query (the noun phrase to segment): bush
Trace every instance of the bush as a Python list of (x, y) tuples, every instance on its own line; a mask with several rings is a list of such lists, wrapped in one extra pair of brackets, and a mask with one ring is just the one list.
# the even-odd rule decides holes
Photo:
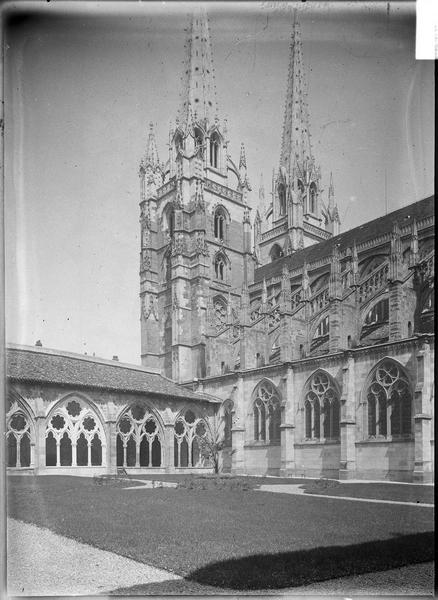
[(323, 493), (328, 490), (336, 488), (340, 486), (339, 481), (330, 479), (321, 478), (316, 480), (315, 480), (305, 486), (305, 492), (314, 494)]
[(205, 475), (207, 476), (187, 477), (178, 483), (177, 488), (192, 490), (213, 490), (236, 491), (246, 491), (254, 489), (254, 483), (246, 478), (238, 477), (214, 475)]

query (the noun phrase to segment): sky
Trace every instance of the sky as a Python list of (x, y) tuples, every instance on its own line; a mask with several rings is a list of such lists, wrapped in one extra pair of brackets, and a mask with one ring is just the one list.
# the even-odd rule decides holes
[[(168, 135), (178, 110), (189, 3), (122, 2), (18, 3), (6, 23), (5, 80), (6, 85), (5, 108), (6, 341), (33, 345), (38, 338), (47, 347), (140, 363), (139, 244), (139, 162), (145, 148), (150, 121), (155, 124), (160, 160), (166, 160)], [(357, 2), (292, 3), (270, 2), (208, 3), (220, 119), (228, 118), (231, 157), (238, 160), (241, 141), (245, 143), (249, 178), (252, 185), (251, 203), (256, 206), (261, 175), (269, 198), (273, 168), (278, 168), (285, 98), (293, 7), (297, 7), (302, 29), (303, 55), (308, 74), (310, 125), (314, 156), (321, 169), (325, 198), (332, 171), (342, 231), (433, 194), (434, 108), (433, 61), (415, 61), (415, 3)]]

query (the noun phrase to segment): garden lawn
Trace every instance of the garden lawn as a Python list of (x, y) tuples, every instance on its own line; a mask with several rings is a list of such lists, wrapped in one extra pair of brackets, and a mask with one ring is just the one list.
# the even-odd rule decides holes
[(301, 585), (317, 581), (433, 560), (433, 509), (427, 508), (385, 504), (379, 505), (320, 498), (309, 495), (297, 496), (249, 491), (171, 489), (167, 488), (127, 490), (115, 485), (97, 486), (92, 479), (65, 476), (29, 477), (14, 477), (8, 479), (8, 513), (11, 517), (43, 527), (65, 536), (139, 561), (175, 572), (194, 582), (229, 589), (243, 590), (276, 589)]
[(352, 497), (357, 498), (389, 500), (406, 502), (434, 504), (434, 486), (398, 484), (394, 483), (353, 483), (343, 482), (336, 486), (324, 485), (317, 482), (308, 482), (301, 486), (308, 493), (322, 495)]

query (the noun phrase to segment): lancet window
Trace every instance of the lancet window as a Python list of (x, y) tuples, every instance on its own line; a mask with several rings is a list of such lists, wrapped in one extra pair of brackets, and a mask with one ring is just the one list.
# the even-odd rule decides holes
[(160, 467), (162, 462), (162, 434), (157, 419), (144, 404), (137, 403), (127, 409), (121, 417), (117, 425), (117, 466), (124, 467)]
[(274, 445), (278, 445), (280, 441), (281, 409), (280, 404), (280, 397), (275, 387), (269, 381), (264, 381), (256, 388), (253, 406), (254, 440), (259, 442), (263, 442)]
[(309, 212), (314, 213), (312, 214), (316, 213), (316, 196), (317, 192), (315, 183), (312, 182), (309, 189)]
[(214, 267), (215, 275), (216, 279), (223, 281), (225, 280), (226, 270), (226, 261), (224, 256), (220, 253), (219, 253), (215, 255), (214, 263)]
[(174, 428), (174, 463), (175, 467), (199, 467), (206, 466), (206, 461), (201, 452), (202, 441), (208, 434), (208, 430), (207, 425), (204, 419), (196, 417), (195, 413), (191, 410), (187, 410), (184, 415), (182, 415), (176, 420)]
[(6, 433), (7, 439), (7, 466), (11, 468), (23, 468), (30, 467), (33, 462), (33, 449), (31, 444), (32, 434), (32, 428), (30, 419), (26, 413), (16, 406), (13, 406), (7, 416), (7, 429)]
[(286, 190), (284, 184), (279, 184), (278, 188), (279, 210), (279, 215), (282, 216), (286, 214)]
[(408, 380), (402, 369), (393, 361), (387, 359), (377, 367), (374, 372), (366, 393), (368, 416), (368, 436), (372, 438), (377, 437), (386, 437), (410, 435), (412, 431), (412, 391)]
[(105, 448), (106, 443), (103, 427), (99, 419), (92, 409), (82, 399), (75, 397), (68, 400), (58, 406), (51, 416), (46, 426), (46, 466), (70, 466), (75, 467), (100, 466), (104, 464)]
[(216, 209), (214, 216), (214, 235), (216, 239), (220, 240), (224, 240), (225, 238), (226, 218), (223, 209), (220, 207)]
[(214, 132), (210, 138), (210, 166), (217, 168), (219, 167), (219, 139), (217, 134), (215, 133)]
[(306, 387), (304, 406), (304, 417), (305, 439), (310, 440), (338, 440), (340, 435), (340, 407), (339, 394), (335, 385), (328, 374), (318, 370), (311, 378)]

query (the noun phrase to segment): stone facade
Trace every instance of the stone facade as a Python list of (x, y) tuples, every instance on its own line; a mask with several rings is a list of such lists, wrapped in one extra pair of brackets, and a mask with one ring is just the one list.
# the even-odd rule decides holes
[(266, 204), (263, 181), (255, 200), (248, 180), (245, 151), (242, 144), (239, 166), (228, 156), (227, 123), (221, 121), (213, 83), (213, 61), (206, 14), (201, 10), (194, 15), (188, 33), (183, 93), (176, 126), (169, 134), (169, 157), (165, 165), (159, 162), (152, 130), (140, 169), (142, 246), (141, 272), (142, 332), (142, 362), (185, 385), (194, 385), (224, 401), (220, 410), (232, 447), (223, 452), (223, 468), (238, 473), (326, 476), (348, 478), (380, 478), (426, 481), (432, 477), (434, 312), (433, 293), (434, 263), (434, 199), (430, 197), (341, 234), (332, 176), (326, 199), (322, 197), (320, 170), (312, 151), (300, 27), (294, 16), (280, 159), (272, 179), (272, 201)]

